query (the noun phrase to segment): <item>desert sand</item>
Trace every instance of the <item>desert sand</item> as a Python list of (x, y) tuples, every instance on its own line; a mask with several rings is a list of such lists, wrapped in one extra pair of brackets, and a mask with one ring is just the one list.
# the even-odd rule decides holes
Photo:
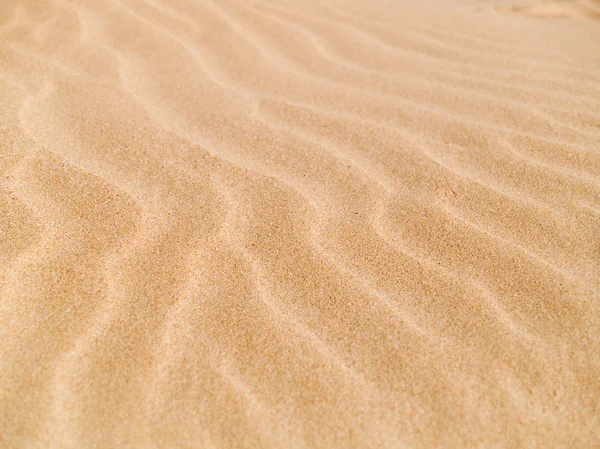
[(108, 0), (2, 0), (0, 10), (0, 449), (172, 448), (599, 448), (600, 436), (600, 3), (592, 1), (352, 0)]

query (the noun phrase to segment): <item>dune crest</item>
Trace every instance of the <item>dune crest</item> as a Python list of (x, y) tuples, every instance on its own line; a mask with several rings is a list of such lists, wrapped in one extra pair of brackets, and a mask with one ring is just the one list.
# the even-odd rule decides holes
[(600, 29), (594, 20), (528, 20), (518, 15), (597, 18), (598, 2), (546, 2), (506, 8), (478, 2), (359, 0), (312, 1), (154, 0), (67, 1), (4, 0), (0, 8), (0, 448), (273, 448), (596, 447), (600, 445), (600, 59)]

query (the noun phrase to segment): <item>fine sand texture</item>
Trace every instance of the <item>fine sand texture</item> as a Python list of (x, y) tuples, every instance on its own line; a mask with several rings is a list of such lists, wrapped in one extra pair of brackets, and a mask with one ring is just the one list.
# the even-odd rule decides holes
[(0, 9), (0, 449), (327, 448), (600, 448), (600, 5), (599, 1), (367, 0), (1, 0)]

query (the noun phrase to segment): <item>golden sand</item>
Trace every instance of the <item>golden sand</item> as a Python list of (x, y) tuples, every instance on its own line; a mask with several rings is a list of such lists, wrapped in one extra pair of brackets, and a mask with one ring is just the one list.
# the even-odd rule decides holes
[(305, 0), (206, 0), (1, 0), (0, 13), (0, 449), (173, 448), (598, 448), (600, 443), (600, 23), (598, 1), (513, 2), (473, 0)]

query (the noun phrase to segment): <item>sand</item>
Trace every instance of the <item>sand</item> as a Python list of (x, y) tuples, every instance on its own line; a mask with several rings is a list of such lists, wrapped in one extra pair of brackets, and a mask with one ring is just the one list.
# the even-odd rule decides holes
[(206, 0), (2, 0), (0, 12), (0, 448), (518, 448), (600, 448), (600, 5), (598, 1), (517, 2), (472, 0), (330, 0)]

